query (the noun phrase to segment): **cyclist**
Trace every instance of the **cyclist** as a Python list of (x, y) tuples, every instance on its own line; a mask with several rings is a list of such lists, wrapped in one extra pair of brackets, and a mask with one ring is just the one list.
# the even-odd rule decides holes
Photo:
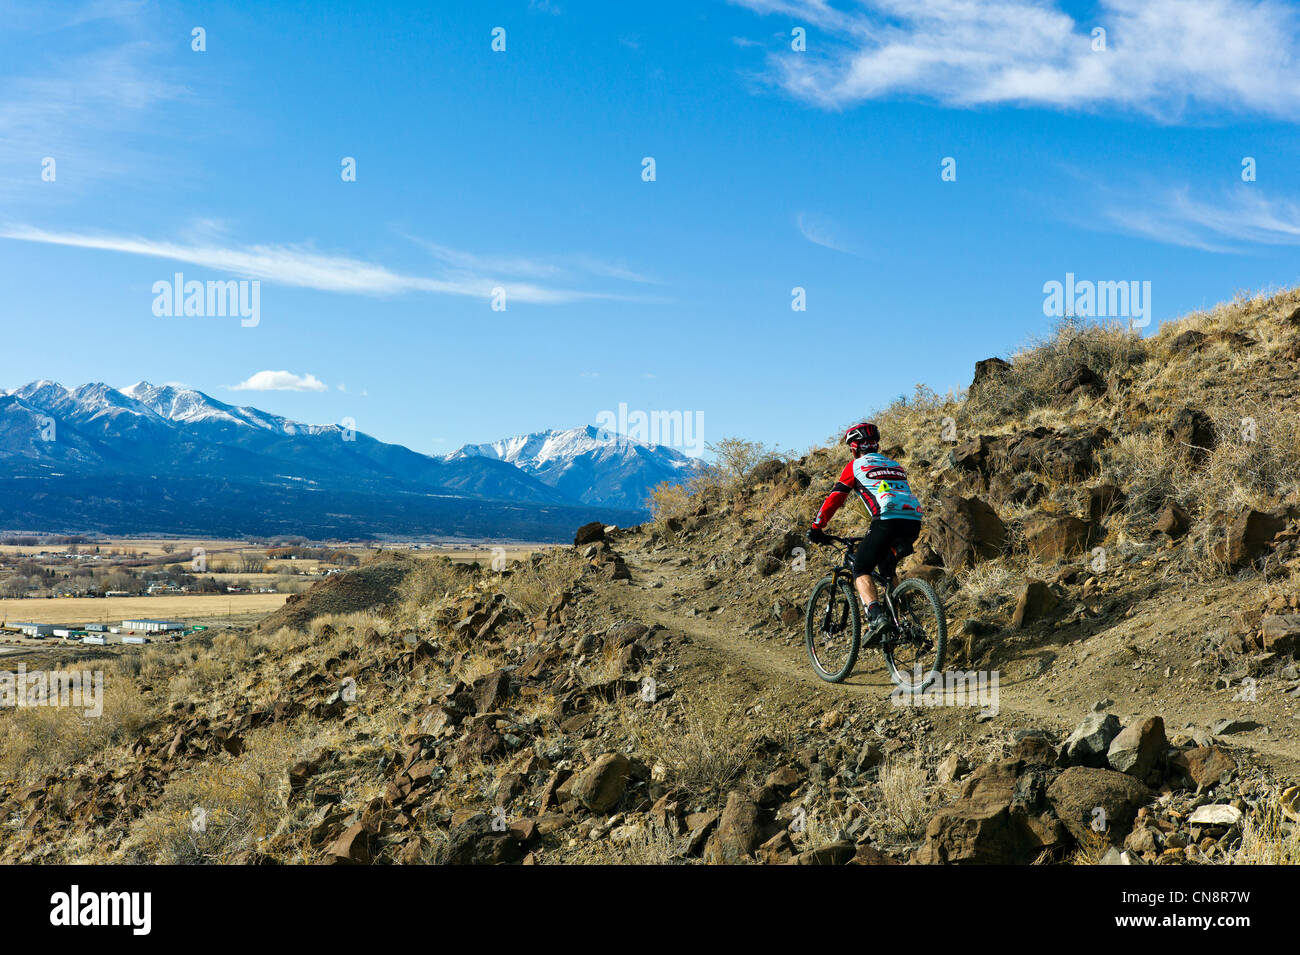
[(808, 538), (817, 545), (831, 542), (824, 528), (851, 492), (856, 492), (871, 518), (870, 528), (857, 547), (854, 557), (854, 581), (856, 590), (867, 608), (868, 643), (875, 641), (888, 617), (878, 603), (878, 593), (870, 572), (877, 567), (886, 580), (893, 580), (897, 560), (911, 552), (921, 527), (922, 510), (908, 483), (905, 469), (897, 462), (879, 452), (880, 434), (875, 423), (863, 422), (850, 427), (845, 434), (845, 441), (853, 454), (813, 522)]

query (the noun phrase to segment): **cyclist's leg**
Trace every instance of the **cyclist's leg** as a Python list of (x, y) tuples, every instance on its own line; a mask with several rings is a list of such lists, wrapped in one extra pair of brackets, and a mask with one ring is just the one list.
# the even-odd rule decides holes
[(901, 558), (913, 552), (913, 547), (920, 533), (921, 522), (907, 519), (894, 519), (884, 522), (889, 530), (886, 546), (881, 549), (877, 564), (881, 576), (892, 584), (896, 582), (897, 564)]
[(870, 572), (875, 568), (888, 541), (889, 530), (887, 521), (876, 519), (872, 523), (867, 533), (859, 543), (854, 556), (854, 585), (866, 608), (878, 601), (878, 594)]

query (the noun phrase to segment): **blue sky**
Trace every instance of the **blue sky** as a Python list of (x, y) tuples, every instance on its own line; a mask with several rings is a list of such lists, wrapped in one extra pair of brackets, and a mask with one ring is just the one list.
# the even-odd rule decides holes
[[(616, 408), (702, 412), (705, 440), (736, 434), (799, 451), (922, 381), (941, 391), (968, 384), (974, 362), (1048, 332), (1043, 283), (1066, 278), (1151, 282), (1152, 332), (1159, 322), (1249, 291), (1296, 284), (1300, 13), (1293, 4), (1239, 0), (1116, 0), (1110, 3), (758, 0), (630, 5), (568, 0), (368, 5), (317, 2), (297, 4), (0, 3), (0, 388), (34, 379), (178, 382), (227, 400), (318, 423), (354, 419), (359, 430), (430, 453), (543, 428), (583, 425)], [(152, 286), (179, 271), (189, 280), (259, 279), (262, 288), (256, 328), (227, 317), (156, 317)], [(792, 288), (806, 289), (807, 311), (791, 310)], [(342, 180), (343, 157), (356, 158), (356, 182)], [(941, 180), (943, 157), (956, 159), (956, 181)], [(1242, 181), (1242, 158), (1254, 157), (1256, 181)], [(491, 50), (493, 28), (505, 28), (505, 52)], [(506, 311), (491, 309), (494, 287), (506, 289)], [(642, 180), (643, 157), (655, 158), (655, 181)], [(206, 51), (192, 50), (193, 28), (205, 30)], [(792, 50), (794, 28), (806, 31), (806, 50)]]

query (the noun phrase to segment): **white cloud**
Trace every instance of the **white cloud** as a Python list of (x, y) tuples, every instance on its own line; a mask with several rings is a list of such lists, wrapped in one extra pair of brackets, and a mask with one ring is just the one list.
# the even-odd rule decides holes
[[(489, 277), (463, 267), (437, 276), (403, 274), (378, 265), (345, 256), (325, 254), (301, 245), (254, 245), (241, 247), (211, 243), (188, 243), (123, 236), (54, 232), (23, 225), (0, 227), (0, 238), (140, 255), (186, 263), (272, 283), (338, 293), (384, 295), (418, 292), (489, 299), (495, 286), (505, 287), (508, 302), (551, 304), (590, 300), (635, 300), (617, 293), (556, 287), (525, 280), (515, 281), (500, 275)], [(464, 266), (481, 265), (473, 256), (457, 253)]]
[(1300, 203), (1290, 199), (1269, 197), (1260, 193), (1257, 186), (1243, 184), (1230, 191), (1198, 196), (1187, 186), (1160, 191), (1153, 190), (1124, 198), (1112, 198), (1105, 207), (1104, 214), (1108, 224), (1122, 231), (1167, 243), (1214, 252), (1235, 252), (1250, 244), (1279, 245), (1300, 245)]
[[(839, 9), (828, 0), (731, 0), (761, 14), (775, 14), (811, 26), (808, 52), (784, 51), (771, 57), (776, 82), (792, 95), (830, 109), (890, 96), (921, 95), (953, 107), (1007, 103), (1062, 108), (1123, 107), (1173, 121), (1194, 107), (1215, 111), (1240, 111), (1282, 117), (1300, 116), (1300, 87), (1295, 78), (1300, 67), (1300, 10), (1279, 0), (1099, 0), (1095, 18), (1077, 22), (1052, 0), (867, 0)], [(1106, 51), (1094, 52), (1092, 32), (1097, 26), (1106, 30)]]
[(829, 249), (851, 255), (858, 255), (855, 251), (836, 240), (824, 223), (803, 212), (799, 212), (796, 217), (796, 226), (801, 235), (810, 242)]
[(328, 390), (327, 386), (312, 374), (298, 375), (285, 370), (278, 371), (264, 370), (256, 373), (240, 384), (230, 386), (228, 390), (243, 391), (308, 391), (319, 392)]

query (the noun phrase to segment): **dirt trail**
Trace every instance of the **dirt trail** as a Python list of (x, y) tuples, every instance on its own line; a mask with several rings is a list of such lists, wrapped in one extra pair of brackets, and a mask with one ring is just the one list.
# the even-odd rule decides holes
[[(1226, 745), (1256, 753), (1254, 762), (1276, 774), (1300, 774), (1300, 701), (1276, 692), (1260, 693), (1256, 703), (1233, 702), (1231, 691), (1207, 691), (1208, 677), (1156, 678), (1153, 686), (1128, 687), (1132, 664), (1125, 663), (1118, 674), (1111, 658), (1122, 651), (1132, 634), (1150, 630), (1149, 622), (1136, 617), (1091, 638), (1058, 645), (1027, 648), (995, 662), (1000, 674), (998, 714), (990, 724), (976, 723), (977, 708), (929, 707), (923, 713), (943, 732), (976, 736), (994, 729), (1050, 728), (1068, 734), (1098, 698), (1113, 700), (1108, 709), (1126, 721), (1134, 715), (1162, 714), (1171, 737), (1187, 725), (1206, 727), (1221, 718), (1249, 719), (1259, 727), (1222, 738)], [(799, 639), (786, 644), (765, 635), (744, 632), (755, 622), (725, 603), (720, 612), (688, 614), (694, 601), (678, 567), (643, 554), (628, 553), (626, 559), (633, 576), (631, 584), (609, 589), (612, 609), (688, 636), (706, 666), (741, 665), (750, 679), (778, 697), (800, 705), (820, 698), (828, 709), (850, 700), (874, 718), (899, 712), (889, 698), (893, 686), (877, 651), (864, 651), (853, 674), (841, 685), (826, 683), (813, 674), (803, 646), (801, 622), (788, 630)], [(1146, 613), (1165, 614), (1153, 606)]]

